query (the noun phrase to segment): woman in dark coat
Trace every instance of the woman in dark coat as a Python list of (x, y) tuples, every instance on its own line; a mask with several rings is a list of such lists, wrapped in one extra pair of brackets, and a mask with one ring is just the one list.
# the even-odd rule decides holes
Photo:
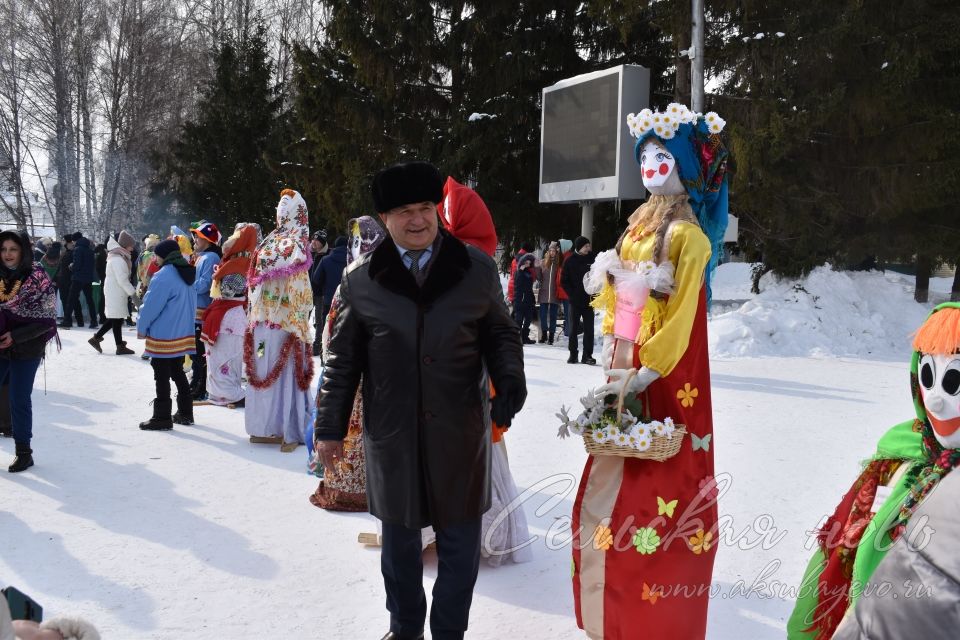
[(56, 335), (56, 289), (41, 266), (34, 263), (29, 237), (19, 232), (5, 231), (0, 234), (0, 385), (9, 384), (9, 394), (13, 436), (15, 441), (16, 457), (8, 472), (22, 472), (34, 464), (30, 445), (32, 436), (32, 410), (31, 395), (36, 373), (43, 358), (47, 342)]

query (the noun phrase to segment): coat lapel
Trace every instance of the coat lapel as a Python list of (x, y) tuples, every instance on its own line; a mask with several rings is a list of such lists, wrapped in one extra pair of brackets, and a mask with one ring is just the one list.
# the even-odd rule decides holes
[(375, 249), (371, 257), (369, 272), (371, 278), (389, 290), (423, 304), (430, 304), (461, 281), (472, 265), (467, 249), (460, 241), (441, 230), (442, 239), (429, 267), (429, 272), (422, 287), (418, 286), (413, 276), (403, 263), (396, 245), (389, 236)]

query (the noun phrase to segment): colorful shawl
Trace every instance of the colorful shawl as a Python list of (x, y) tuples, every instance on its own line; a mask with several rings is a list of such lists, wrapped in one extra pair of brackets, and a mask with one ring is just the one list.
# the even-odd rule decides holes
[(56, 288), (40, 264), (34, 264), (29, 274), (16, 276), (8, 284), (8, 290), (15, 286), (17, 281), (21, 283), (17, 294), (5, 302), (0, 302), (0, 331), (5, 332), (22, 325), (37, 323), (47, 327), (46, 339), (56, 338), (59, 347), (59, 339), (56, 328)]
[(261, 239), (260, 225), (254, 223), (238, 223), (233, 233), (224, 243), (222, 249), (223, 256), (221, 261), (215, 268), (211, 290), (211, 297), (216, 298), (224, 297), (220, 290), (222, 281), (227, 275), (239, 274), (245, 278), (250, 268), (251, 258)]
[(249, 327), (264, 324), (290, 332), (302, 342), (312, 344), (313, 339), (310, 315), (313, 309), (312, 289), (309, 279), (309, 270), (312, 263), (312, 257), (309, 248), (309, 232), (307, 206), (301, 195), (292, 189), (283, 190), (277, 209), (277, 228), (261, 242), (252, 258), (248, 275), (248, 283), (250, 294)]

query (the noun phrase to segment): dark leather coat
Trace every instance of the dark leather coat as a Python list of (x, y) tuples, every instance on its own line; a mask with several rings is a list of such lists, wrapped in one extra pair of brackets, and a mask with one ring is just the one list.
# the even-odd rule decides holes
[(345, 437), (355, 392), (362, 376), (367, 489), (370, 512), (385, 522), (417, 529), (430, 524), (438, 528), (478, 520), (490, 505), (490, 418), (485, 369), (498, 390), (515, 391), (521, 406), (526, 392), (520, 334), (504, 303), (495, 264), (488, 256), (441, 231), (442, 238), (421, 288), (403, 264), (394, 242), (388, 237), (375, 251), (349, 266), (339, 287), (343, 306), (335, 320), (318, 403), (315, 433), (317, 440), (339, 440)]

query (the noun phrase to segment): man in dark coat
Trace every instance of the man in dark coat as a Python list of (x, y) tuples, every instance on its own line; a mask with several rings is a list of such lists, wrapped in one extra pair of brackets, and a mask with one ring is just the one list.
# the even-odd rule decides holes
[(59, 296), (61, 301), (62, 313), (61, 322), (69, 323), (72, 311), (69, 302), (72, 278), (71, 268), (73, 256), (73, 250), (75, 245), (72, 234), (67, 234), (63, 240), (64, 251), (59, 264), (55, 278)]
[(101, 324), (106, 323), (104, 286), (105, 286), (107, 258), (107, 248), (106, 243), (109, 239), (103, 243), (97, 244), (94, 250), (96, 279), (100, 284), (100, 295), (97, 301), (97, 315)]
[(93, 300), (92, 284), (95, 278), (95, 256), (89, 240), (84, 237), (81, 232), (75, 232), (74, 237), (74, 248), (70, 267), (71, 277), (71, 287), (67, 307), (64, 311), (64, 318), (61, 327), (67, 329), (71, 328), (70, 312), (72, 311), (79, 327), (83, 327), (83, 316), (80, 301), (80, 295), (83, 291), (90, 317), (90, 328), (97, 328), (97, 310)]
[(329, 247), (327, 243), (327, 233), (325, 229), (321, 229), (314, 232), (311, 237), (310, 248), (312, 260), (312, 265), (310, 269), (310, 278), (314, 304), (314, 317), (315, 339), (313, 346), (313, 356), (321, 355), (322, 333), (326, 315), (323, 311), (323, 300), (322, 283), (318, 283), (315, 276), (322, 260), (329, 251)]
[(578, 362), (578, 333), (583, 331), (583, 354), (582, 363), (593, 365), (597, 363), (593, 357), (594, 339), (594, 312), (590, 304), (590, 297), (585, 291), (583, 279), (590, 269), (595, 257), (588, 239), (582, 236), (574, 240), (574, 250), (571, 256), (564, 261), (561, 276), (561, 285), (569, 297), (570, 317), (565, 319), (565, 323), (570, 322), (570, 332), (568, 340), (569, 354), (568, 363), (574, 364)]
[(327, 255), (322, 258), (318, 267), (311, 276), (315, 297), (318, 289), (322, 298), (322, 313), (321, 318), (325, 318), (329, 312), (333, 297), (340, 282), (347, 263), (347, 237), (338, 235), (334, 247)]
[[(504, 303), (495, 263), (486, 255), (438, 229), (436, 206), (442, 199), (443, 178), (433, 164), (412, 162), (389, 167), (376, 175), (372, 186), (375, 205), (390, 235), (376, 250), (349, 265), (340, 284), (341, 307), (334, 325), (318, 405), (314, 434), (324, 469), (335, 474), (357, 388), (362, 376), (367, 487), (370, 512), (384, 523), (381, 562), (391, 620), (386, 640), (422, 639), (427, 607), (422, 585), (421, 528), (430, 524), (436, 529), (440, 571), (433, 592), (430, 622), (433, 639), (463, 639), (479, 565), (481, 518), (490, 505), (490, 419), (508, 426), (525, 401), (526, 388), (519, 332)], [(491, 403), (487, 373), (498, 393)]]

